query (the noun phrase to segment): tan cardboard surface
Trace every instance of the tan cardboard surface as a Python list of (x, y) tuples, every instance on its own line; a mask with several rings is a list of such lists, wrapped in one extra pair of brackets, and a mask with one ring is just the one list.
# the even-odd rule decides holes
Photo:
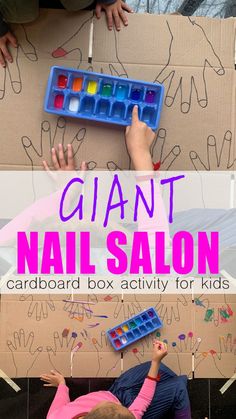
[[(199, 170), (208, 168), (213, 169), (227, 170), (234, 162), (235, 123), (234, 112), (235, 103), (234, 76), (234, 19), (220, 20), (201, 18), (190, 19), (179, 16), (131, 15), (129, 21), (129, 26), (119, 33), (107, 31), (103, 19), (94, 22), (93, 63), (91, 69), (111, 74), (151, 81), (165, 82), (166, 95), (157, 138), (153, 151), (153, 160), (162, 160), (162, 168)], [(43, 102), (49, 70), (52, 65), (63, 65), (88, 69), (88, 46), (91, 12), (69, 14), (64, 11), (42, 10), (40, 18), (35, 23), (17, 27), (20, 46), (18, 50), (17, 63), (10, 64), (5, 74), (1, 73), (0, 84), (1, 97), (0, 104), (1, 126), (4, 133), (0, 140), (1, 149), (0, 164), (2, 168), (19, 166), (40, 168), (42, 158), (50, 159), (50, 146), (61, 141), (66, 143), (73, 141), (78, 167), (82, 159), (90, 162), (90, 168), (107, 168), (113, 171), (116, 167), (129, 169), (130, 163), (124, 141), (124, 128), (107, 126), (69, 119), (64, 120), (43, 112)], [(225, 152), (230, 141), (231, 145), (230, 157), (228, 151), (221, 154), (221, 146)], [(142, 32), (135, 29), (142, 26)]]
[[(89, 162), (89, 169), (130, 169), (130, 161), (125, 145), (123, 128), (89, 123), (81, 120), (59, 118), (43, 112), (43, 103), (49, 70), (52, 65), (61, 65), (104, 72), (110, 74), (150, 81), (159, 81), (165, 84), (165, 99), (157, 139), (152, 150), (154, 161), (162, 161), (161, 169), (184, 170), (226, 170), (234, 168), (235, 152), (235, 81), (234, 58), (235, 19), (215, 20), (203, 18), (188, 18), (177, 16), (133, 15), (129, 16), (129, 26), (119, 33), (107, 31), (104, 19), (94, 21), (93, 60), (91, 67), (88, 63), (89, 28), (92, 16), (91, 12), (69, 14), (65, 11), (44, 10), (36, 23), (16, 27), (20, 46), (14, 53), (14, 63), (0, 73), (0, 120), (1, 124), (0, 149), (0, 169), (5, 170), (35, 169), (40, 168), (42, 159), (50, 160), (50, 147), (59, 143), (73, 143), (78, 168), (82, 160)], [(108, 315), (108, 319), (96, 320), (79, 306), (74, 310), (70, 303), (62, 302), (67, 296), (40, 296), (1, 296), (0, 368), (12, 377), (21, 376), (36, 376), (52, 368), (58, 369), (67, 376), (117, 376), (123, 371), (136, 364), (151, 359), (151, 338), (139, 342), (124, 353), (124, 359), (111, 348), (105, 336), (106, 330), (151, 305), (155, 305), (164, 323), (160, 338), (168, 340), (169, 352), (166, 362), (176, 373), (199, 377), (230, 377), (235, 371), (235, 317), (236, 303), (235, 296), (197, 296), (198, 304), (192, 301), (192, 296), (135, 296), (120, 295), (79, 297), (96, 303), (89, 306), (95, 313)], [(217, 324), (214, 316), (229, 303), (231, 318)], [(205, 322), (206, 310), (215, 309), (212, 321)], [(71, 357), (71, 350), (78, 342), (80, 349)], [(62, 336), (64, 329), (69, 329), (68, 336)], [(77, 310), (78, 319), (73, 318)]]

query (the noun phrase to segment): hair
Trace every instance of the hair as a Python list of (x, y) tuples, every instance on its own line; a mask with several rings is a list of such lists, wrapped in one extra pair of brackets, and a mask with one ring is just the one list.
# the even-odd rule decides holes
[[(111, 402), (107, 402), (106, 405), (103, 405), (97, 408), (84, 416), (84, 418), (89, 419), (134, 419), (134, 415), (130, 412), (129, 413), (128, 409), (120, 405)], [(79, 418), (79, 416), (77, 416), (73, 419), (75, 419)], [(121, 407), (118, 410), (117, 407)]]

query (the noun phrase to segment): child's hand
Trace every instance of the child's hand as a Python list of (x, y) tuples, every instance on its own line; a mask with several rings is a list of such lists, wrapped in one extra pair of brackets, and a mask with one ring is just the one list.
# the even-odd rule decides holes
[[(52, 149), (51, 153), (53, 166), (56, 171), (74, 171), (75, 169), (75, 165), (73, 153), (73, 149), (71, 144), (67, 144), (67, 158), (66, 160), (64, 150), (62, 144), (59, 144), (58, 149), (52, 148)], [(50, 169), (46, 161), (44, 159), (43, 164), (44, 168), (46, 171), (50, 171)], [(82, 161), (81, 170), (86, 170), (86, 163)]]
[(4, 67), (6, 67), (6, 60), (8, 60), (11, 64), (13, 61), (13, 60), (11, 55), (8, 49), (8, 43), (12, 45), (12, 46), (16, 48), (17, 46), (17, 40), (15, 36), (9, 31), (4, 35), (5, 36), (0, 37), (0, 64)]
[(153, 350), (152, 361), (156, 361), (156, 362), (160, 363), (163, 358), (167, 355), (168, 351), (167, 352), (167, 347), (166, 343), (163, 342), (156, 339), (154, 339), (153, 342)]
[(48, 384), (44, 384), (45, 387), (57, 387), (61, 384), (66, 384), (65, 381), (64, 376), (57, 372), (58, 371), (51, 370), (51, 374), (43, 374), (40, 376), (40, 380)]
[(127, 149), (132, 161), (135, 170), (153, 170), (152, 159), (151, 160), (150, 148), (153, 142), (155, 137), (155, 133), (143, 122), (139, 120), (138, 111), (138, 107), (139, 106), (135, 105), (132, 112), (132, 124), (126, 128), (126, 133), (125, 133)]
[(120, 31), (121, 27), (121, 20), (126, 27), (128, 24), (128, 19), (125, 12), (124, 11), (130, 12), (131, 14), (132, 10), (124, 1), (120, 0), (116, 0), (115, 3), (109, 5), (105, 3), (98, 3), (95, 10), (96, 16), (99, 19), (101, 16), (101, 11), (104, 10), (106, 14), (108, 29), (112, 31), (113, 25), (113, 20), (117, 31)]

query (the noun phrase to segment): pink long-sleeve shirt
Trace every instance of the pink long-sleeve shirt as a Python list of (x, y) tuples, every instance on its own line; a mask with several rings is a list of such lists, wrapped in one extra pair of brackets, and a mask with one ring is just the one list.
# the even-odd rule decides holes
[[(58, 388), (55, 396), (47, 416), (47, 419), (71, 419), (78, 415), (83, 416), (87, 414), (98, 404), (105, 401), (120, 404), (119, 400), (109, 391), (101, 391), (95, 392), (79, 397), (72, 402), (70, 401), (69, 394), (69, 390), (67, 386), (61, 383)], [(149, 406), (153, 398), (156, 386), (156, 382), (147, 378), (146, 378), (142, 387), (137, 397), (128, 409), (133, 414), (136, 419), (141, 419), (143, 415)]]

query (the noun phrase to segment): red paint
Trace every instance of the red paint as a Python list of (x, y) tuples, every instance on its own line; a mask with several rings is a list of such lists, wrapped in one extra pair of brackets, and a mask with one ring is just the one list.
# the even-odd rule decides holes
[(58, 48), (52, 52), (52, 56), (55, 58), (64, 57), (66, 54), (67, 56), (67, 51), (60, 47)]
[(153, 161), (153, 167), (154, 171), (156, 171), (160, 169), (161, 163), (160, 161), (155, 163)]
[(118, 336), (116, 334), (115, 331), (111, 331), (110, 334), (111, 337), (114, 338)]
[(229, 305), (227, 303), (227, 311), (229, 315), (229, 316), (233, 316), (234, 312), (233, 314), (233, 311)]
[(215, 355), (217, 352), (214, 350), (212, 349), (208, 352), (212, 355)]
[(116, 339), (114, 342), (115, 346), (118, 348), (122, 347), (121, 346), (121, 343), (119, 339)]
[(111, 301), (112, 299), (112, 297), (108, 295), (104, 297), (104, 301)]
[(68, 78), (64, 75), (59, 75), (58, 78), (57, 86), (62, 89), (65, 89), (67, 86)]
[(138, 353), (138, 349), (137, 348), (133, 348), (135, 349), (132, 349), (132, 351), (134, 354)]
[(192, 338), (193, 336), (193, 332), (189, 332), (188, 335), (188, 337)]
[(59, 94), (55, 96), (54, 103), (54, 107), (58, 109), (61, 109), (63, 106), (64, 99), (64, 95), (61, 95)]

